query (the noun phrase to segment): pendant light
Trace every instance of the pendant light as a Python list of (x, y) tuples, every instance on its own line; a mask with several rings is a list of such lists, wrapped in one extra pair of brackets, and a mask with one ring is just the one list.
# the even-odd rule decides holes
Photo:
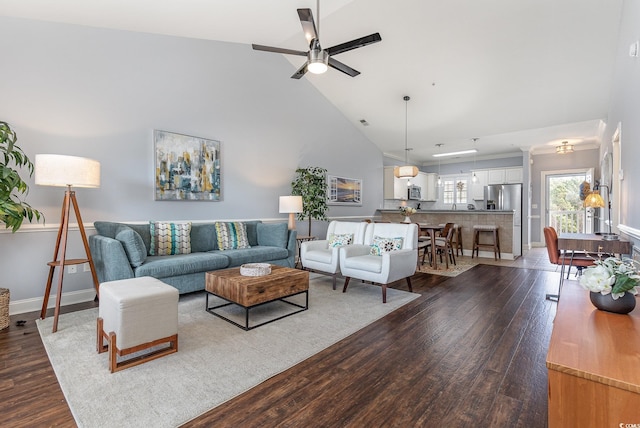
[[(418, 169), (416, 166), (408, 165), (408, 152), (412, 149), (409, 149), (407, 145), (408, 135), (408, 102), (411, 98), (408, 96), (404, 96), (403, 98), (405, 102), (405, 166), (398, 166), (394, 168), (394, 176), (401, 179), (410, 179), (418, 175)], [(410, 184), (408, 181), (408, 185)]]
[[(441, 164), (440, 157), (438, 157), (438, 172), (437, 185), (440, 186), (442, 185), (441, 174), (440, 175), (441, 168)], [(437, 148), (438, 146), (438, 151), (440, 154), (441, 149), (442, 143), (436, 144), (436, 146)]]
[[(476, 152), (474, 152), (474, 169), (472, 177), (472, 182), (475, 183), (479, 180), (478, 179), (475, 172), (476, 166)], [(478, 139), (479, 138), (473, 138), (474, 146), (474, 151), (476, 148), (476, 143)]]

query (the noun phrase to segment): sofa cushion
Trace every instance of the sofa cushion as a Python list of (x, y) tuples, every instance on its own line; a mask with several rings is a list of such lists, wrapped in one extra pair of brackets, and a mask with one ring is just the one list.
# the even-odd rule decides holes
[(402, 249), (403, 238), (399, 237), (395, 238), (387, 238), (378, 236), (374, 236), (373, 241), (371, 247), (370, 254), (376, 256), (380, 256), (384, 253), (398, 250)]
[(260, 223), (257, 226), (257, 233), (258, 245), (263, 246), (270, 246), (286, 248), (288, 237), (288, 225), (285, 223), (274, 223), (270, 224)]
[(149, 221), (151, 239), (151, 243), (149, 251), (149, 255), (166, 255), (187, 254), (191, 253), (191, 244), (190, 240), (191, 222), (182, 223), (166, 222), (159, 222)]
[(205, 252), (218, 249), (217, 242), (216, 232), (214, 223), (193, 223), (191, 229), (191, 252)]
[(332, 248), (339, 246), (349, 245), (353, 243), (354, 234), (329, 234), (328, 239), (328, 246)]
[(376, 273), (380, 273), (382, 270), (382, 258), (377, 256), (371, 255), (364, 255), (351, 257), (346, 258), (344, 264), (344, 268), (347, 268), (362, 271)]
[(229, 260), (229, 266), (234, 267), (239, 266), (245, 263), (251, 263), (268, 262), (274, 260), (286, 259), (288, 256), (288, 252), (287, 248), (267, 246), (257, 246), (247, 249), (224, 250), (224, 254)]
[(248, 242), (251, 247), (258, 245), (257, 232), (257, 225), (262, 222), (259, 220), (253, 220), (251, 221), (243, 221), (246, 229), (247, 236)]
[(208, 271), (225, 268), (229, 266), (229, 259), (222, 254), (211, 252), (205, 253), (196, 253), (165, 256), (149, 256), (145, 262), (140, 266), (134, 269), (135, 277), (150, 276), (161, 279), (162, 278)]
[(120, 225), (118, 231), (115, 236), (115, 239), (121, 242), (127, 256), (132, 267), (138, 267), (144, 262), (147, 256), (147, 249), (141, 236), (131, 228), (124, 225)]
[(247, 237), (246, 226), (241, 222), (216, 222), (215, 226), (217, 237), (218, 248), (221, 250), (240, 249), (250, 248)]

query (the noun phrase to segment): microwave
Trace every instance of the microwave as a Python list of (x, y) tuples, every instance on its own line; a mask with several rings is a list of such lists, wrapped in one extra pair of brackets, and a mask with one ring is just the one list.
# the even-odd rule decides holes
[(411, 200), (421, 200), (421, 186), (412, 185), (408, 187), (408, 199)]

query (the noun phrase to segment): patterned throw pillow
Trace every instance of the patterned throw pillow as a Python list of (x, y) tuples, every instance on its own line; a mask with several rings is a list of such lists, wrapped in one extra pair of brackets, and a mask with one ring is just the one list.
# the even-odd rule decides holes
[(187, 254), (191, 253), (191, 245), (190, 238), (191, 222), (184, 223), (158, 222), (150, 221), (150, 227), (151, 243), (149, 253), (151, 255), (164, 255)]
[(403, 238), (399, 237), (395, 238), (386, 238), (378, 236), (374, 236), (373, 241), (370, 252), (371, 255), (380, 256), (384, 253), (398, 250), (402, 249), (403, 243)]
[(329, 234), (328, 245), (331, 248), (339, 246), (349, 245), (353, 243), (354, 234)]
[(240, 222), (216, 222), (215, 225), (218, 244), (218, 248), (222, 250), (250, 248), (247, 237), (246, 227), (244, 223)]

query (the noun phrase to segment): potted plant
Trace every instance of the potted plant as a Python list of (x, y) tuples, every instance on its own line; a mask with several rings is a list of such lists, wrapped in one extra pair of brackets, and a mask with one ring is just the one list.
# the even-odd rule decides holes
[(603, 260), (595, 260), (594, 265), (587, 268), (580, 279), (580, 284), (586, 289), (590, 291), (590, 299), (596, 308), (610, 312), (625, 314), (630, 312), (635, 308), (636, 302), (635, 296), (638, 292), (640, 277), (634, 265), (634, 261), (630, 259), (621, 259), (614, 257), (609, 257)]
[(328, 208), (326, 197), (326, 190), (327, 186), (326, 177), (326, 169), (318, 167), (308, 167), (306, 168), (298, 168), (296, 171), (296, 176), (294, 180), (291, 184), (292, 188), (292, 195), (297, 196), (302, 196), (303, 204), (303, 211), (297, 215), (298, 220), (308, 219), (308, 235), (311, 235), (311, 225), (312, 219), (321, 220), (327, 220), (326, 215)]
[(415, 214), (417, 210), (415, 208), (408, 206), (401, 206), (399, 207), (400, 213), (404, 218), (404, 223), (409, 223), (411, 222), (410, 217), (411, 215)]
[(35, 218), (38, 222), (41, 217), (44, 218), (43, 214), (33, 208), (27, 203), (20, 199), (18, 194), (27, 195), (29, 187), (20, 176), (17, 168), (26, 167), (29, 173), (29, 177), (33, 176), (34, 169), (34, 165), (20, 147), (16, 145), (17, 138), (16, 134), (6, 122), (0, 120), (0, 218), (4, 223), (6, 228), (11, 228), (14, 233), (21, 227), (22, 223), (25, 218), (31, 222)]

